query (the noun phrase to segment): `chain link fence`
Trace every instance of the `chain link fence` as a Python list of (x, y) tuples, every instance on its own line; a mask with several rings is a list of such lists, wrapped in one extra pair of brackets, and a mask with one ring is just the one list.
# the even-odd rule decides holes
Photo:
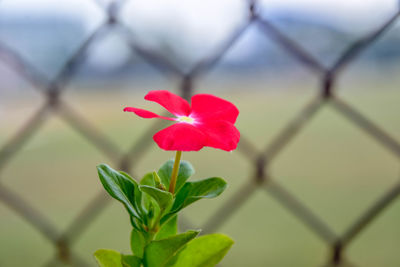
[[(0, 149), (0, 172), (11, 162), (14, 157), (41, 128), (53, 114), (58, 116), (83, 136), (121, 169), (130, 172), (134, 172), (133, 160), (146, 150), (152, 141), (151, 136), (160, 125), (157, 121), (133, 144), (127, 152), (122, 151), (107, 137), (86, 119), (81, 116), (61, 97), (79, 67), (83, 64), (88, 47), (99, 40), (109, 31), (116, 31), (126, 42), (132, 51), (140, 56), (160, 72), (177, 77), (181, 80), (179, 91), (184, 98), (189, 99), (194, 92), (193, 83), (212, 70), (225, 54), (241, 37), (251, 25), (256, 25), (260, 31), (274, 41), (303, 66), (313, 72), (320, 79), (320, 88), (314, 98), (297, 113), (267, 147), (260, 148), (243, 135), (238, 150), (253, 165), (253, 171), (249, 176), (246, 184), (223, 205), (202, 228), (207, 232), (215, 232), (257, 191), (262, 191), (271, 196), (285, 209), (291, 213), (331, 248), (331, 255), (326, 262), (326, 266), (355, 266), (343, 257), (347, 247), (366, 227), (370, 223), (378, 218), (382, 211), (394, 202), (400, 193), (400, 181), (370, 207), (343, 233), (337, 233), (316, 214), (297, 198), (287, 191), (269, 171), (269, 165), (285, 148), (290, 141), (300, 133), (307, 124), (324, 106), (329, 105), (346, 120), (355, 125), (398, 158), (400, 157), (400, 142), (379, 127), (370, 119), (335, 94), (335, 83), (342, 72), (365, 50), (390, 28), (399, 19), (400, 10), (393, 10), (393, 14), (381, 25), (377, 25), (375, 30), (351, 44), (331, 66), (326, 66), (308, 52), (298, 43), (279, 30), (269, 21), (259, 15), (256, 1), (248, 1), (248, 21), (238, 29), (214, 52), (201, 60), (185, 73), (172, 62), (136, 43), (129, 28), (118, 17), (120, 10), (124, 7), (125, 1), (113, 1), (104, 11), (107, 16), (105, 21), (87, 38), (67, 61), (56, 76), (50, 80), (10, 47), (0, 43), (0, 59), (38, 90), (46, 101)], [(44, 236), (59, 251), (45, 266), (53, 266), (60, 262), (73, 266), (92, 266), (73, 251), (76, 243), (104, 209), (109, 199), (102, 190), (89, 202), (66, 230), (62, 231), (47, 218), (43, 211), (27, 202), (20, 194), (12, 191), (0, 181), (0, 201), (15, 212)]]

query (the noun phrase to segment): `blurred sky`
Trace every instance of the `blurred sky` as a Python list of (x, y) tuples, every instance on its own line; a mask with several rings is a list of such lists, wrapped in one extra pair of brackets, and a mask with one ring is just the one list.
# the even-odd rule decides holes
[[(142, 45), (154, 51), (160, 50), (171, 51), (171, 58), (189, 60), (188, 66), (197, 61), (211, 51), (227, 38), (235, 28), (239, 27), (247, 18), (246, 0), (127, 0), (120, 14), (121, 20), (131, 28), (137, 42)], [(292, 17), (314, 21), (318, 24), (325, 24), (338, 29), (339, 31), (349, 33), (356, 38), (373, 30), (387, 20), (399, 7), (399, 0), (259, 0), (259, 13), (263, 16), (272, 19), (278, 16)], [(105, 17), (103, 10), (112, 0), (1, 0), (0, 5), (0, 27), (3, 20), (12, 17), (39, 19), (45, 17), (68, 17), (77, 22), (88, 32), (95, 30), (103, 21)], [(123, 65), (129, 58), (129, 49), (123, 47), (123, 43), (110, 36), (102, 42), (97, 54), (92, 57), (95, 65)], [(242, 49), (237, 53), (231, 53), (226, 57), (246, 58), (254, 46), (259, 45), (249, 33), (240, 40), (249, 49)], [(111, 59), (106, 51), (119, 50), (118, 56), (113, 52)], [(35, 56), (30, 53), (26, 52), (28, 57)], [(19, 44), (9, 44), (18, 48)]]
[[(222, 28), (227, 24), (231, 24), (243, 15), (244, 0), (191, 0), (187, 1), (177, 0), (128, 0), (125, 11), (135, 14), (131, 19), (146, 20), (146, 23), (159, 23), (159, 19), (168, 18), (174, 20), (184, 18), (188, 26), (195, 27), (203, 27), (207, 24), (212, 25), (217, 28)], [(398, 0), (260, 0), (259, 3), (264, 13), (284, 11), (302, 12), (315, 16), (323, 17), (342, 25), (355, 24), (360, 24), (359, 26), (368, 27), (375, 24), (379, 19), (393, 13), (399, 5)], [(97, 3), (105, 7), (112, 1), (108, 0), (65, 0), (4, 0), (0, 2), (0, 12), (27, 13), (32, 15), (48, 13), (49, 14), (67, 14), (85, 17), (89, 26), (102, 16), (101, 12), (96, 7)]]

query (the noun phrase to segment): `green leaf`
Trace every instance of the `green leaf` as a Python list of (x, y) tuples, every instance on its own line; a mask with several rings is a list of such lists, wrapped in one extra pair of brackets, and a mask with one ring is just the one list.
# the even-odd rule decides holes
[(121, 255), (118, 251), (105, 249), (98, 249), (94, 254), (94, 256), (97, 262), (100, 267), (123, 267), (122, 263), (121, 262)]
[(147, 173), (147, 175), (146, 173), (140, 181), (140, 184), (143, 185), (155, 186), (155, 183), (154, 178), (152, 173)]
[(170, 237), (177, 234), (177, 216), (175, 213), (175, 216), (174, 216), (163, 225), (161, 227), (159, 231), (155, 237), (155, 240), (158, 240)]
[(199, 231), (188, 231), (188, 232), (170, 237), (168, 238), (150, 242), (146, 248), (144, 254), (143, 262), (145, 267), (162, 267), (166, 266), (167, 262), (183, 248), (187, 243), (198, 235)]
[(99, 177), (106, 191), (114, 198), (122, 202), (130, 214), (136, 218), (141, 221), (140, 214), (139, 216), (136, 200), (135, 193), (140, 192), (137, 184), (135, 181), (125, 174), (121, 174), (105, 164), (101, 164), (97, 166), (97, 168)]
[(172, 202), (173, 196), (170, 192), (164, 191), (160, 189), (153, 187), (145, 185), (141, 185), (140, 188), (141, 191), (146, 193), (156, 200), (161, 210), (161, 211), (165, 211), (168, 207), (169, 208)]
[(134, 255), (140, 258), (144, 257), (143, 256), (144, 250), (145, 245), (146, 247), (146, 242), (145, 237), (144, 237), (142, 232), (134, 228), (132, 228), (130, 239), (131, 249)]
[(100, 267), (140, 267), (141, 265), (141, 259), (133, 255), (124, 255), (117, 251), (113, 250), (103, 249), (99, 249), (94, 253), (94, 257), (95, 257), (97, 262)]
[[(181, 161), (180, 164), (175, 191), (177, 193), (184, 184), (194, 173), (194, 169), (190, 163), (186, 161)], [(171, 159), (164, 163), (158, 171), (158, 174), (161, 179), (162, 183), (164, 184), (165, 188), (169, 188), (170, 181), (174, 162), (175, 161)]]
[(172, 208), (170, 213), (175, 213), (194, 202), (200, 199), (205, 198), (212, 198), (216, 197), (222, 193), (225, 189), (227, 187), (227, 183), (221, 178), (217, 177), (208, 178), (203, 180), (192, 182), (187, 182), (177, 194)]
[(142, 218), (145, 213), (141, 203), (142, 201), (142, 194), (136, 181), (128, 174), (122, 171), (118, 172), (127, 178), (127, 179), (132, 181), (134, 184), (134, 205), (137, 211), (139, 211), (140, 214)]
[(221, 261), (233, 244), (234, 242), (232, 239), (225, 235), (219, 234), (209, 234), (211, 235), (202, 236), (191, 241), (187, 244), (185, 248), (180, 251), (173, 259), (171, 259), (167, 266), (170, 267), (213, 267)]
[(121, 262), (123, 267), (140, 267), (141, 265), (141, 260), (140, 258), (133, 255), (121, 255)]
[[(156, 205), (157, 205), (156, 201), (150, 196), (147, 194), (142, 194), (142, 206), (145, 211), (146, 214), (148, 214), (152, 208), (152, 207), (149, 206)], [(148, 174), (144, 175), (140, 182), (140, 185), (146, 185), (150, 186), (155, 187), (155, 183), (154, 178), (152, 173), (146, 173)], [(145, 216), (145, 218), (148, 218), (148, 216)]]

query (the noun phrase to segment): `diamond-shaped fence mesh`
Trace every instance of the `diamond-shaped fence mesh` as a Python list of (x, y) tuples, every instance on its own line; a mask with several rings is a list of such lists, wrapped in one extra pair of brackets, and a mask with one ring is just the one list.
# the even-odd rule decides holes
[[(89, 46), (98, 41), (107, 32), (114, 31), (121, 36), (132, 51), (139, 55), (154, 68), (167, 75), (172, 75), (181, 81), (178, 91), (187, 100), (195, 91), (193, 85), (215, 66), (252, 25), (282, 48), (292, 57), (317, 76), (320, 81), (320, 88), (310, 102), (296, 114), (265, 148), (242, 136), (238, 151), (254, 166), (244, 185), (226, 201), (202, 227), (205, 232), (214, 232), (231, 219), (241, 206), (256, 192), (264, 192), (279, 203), (281, 207), (293, 215), (331, 249), (330, 257), (326, 261), (326, 266), (354, 266), (344, 255), (348, 246), (368, 225), (379, 217), (385, 209), (394, 202), (400, 193), (400, 182), (387, 191), (342, 233), (338, 233), (323, 221), (320, 216), (287, 190), (279, 181), (278, 177), (273, 177), (269, 169), (270, 164), (305, 127), (310, 120), (325, 106), (330, 106), (346, 120), (358, 127), (384, 148), (400, 158), (400, 142), (379, 127), (376, 123), (335, 93), (335, 82), (348, 65), (390, 28), (399, 19), (400, 10), (393, 10), (393, 15), (371, 32), (352, 43), (331, 66), (326, 66), (308, 52), (297, 42), (286, 35), (266, 19), (259, 16), (256, 1), (248, 1), (248, 20), (212, 53), (198, 62), (191, 70), (185, 71), (160, 55), (136, 43), (130, 30), (119, 18), (119, 13), (126, 1), (113, 1), (105, 11), (106, 19), (76, 50), (53, 79), (49, 79), (12, 48), (0, 42), (0, 59), (17, 73), (33, 87), (40, 92), (45, 100), (41, 106), (32, 114), (27, 115), (28, 119), (20, 129), (4, 143), (0, 150), (0, 178), (2, 170), (8, 165), (34, 135), (41, 130), (51, 116), (57, 116), (64, 121), (121, 169), (135, 173), (134, 159), (146, 151), (152, 141), (151, 136), (161, 124), (155, 123), (126, 151), (122, 151), (108, 136), (104, 135), (88, 120), (75, 111), (62, 96), (68, 84), (84, 61)], [(85, 204), (78, 216), (62, 231), (46, 217), (46, 211), (29, 203), (22, 194), (10, 189), (0, 180), (0, 201), (7, 207), (15, 212), (45, 237), (56, 249), (57, 253), (45, 266), (54, 266), (61, 262), (73, 266), (86, 266), (94, 264), (84, 261), (74, 249), (75, 244), (102, 212), (110, 199), (101, 191), (90, 202)]]

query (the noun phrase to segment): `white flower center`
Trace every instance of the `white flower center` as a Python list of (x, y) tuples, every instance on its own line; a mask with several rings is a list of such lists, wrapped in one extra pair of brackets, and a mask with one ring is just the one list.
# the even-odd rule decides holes
[(179, 116), (177, 120), (179, 122), (183, 122), (187, 123), (192, 124), (194, 123), (194, 119), (190, 117), (186, 116)]

